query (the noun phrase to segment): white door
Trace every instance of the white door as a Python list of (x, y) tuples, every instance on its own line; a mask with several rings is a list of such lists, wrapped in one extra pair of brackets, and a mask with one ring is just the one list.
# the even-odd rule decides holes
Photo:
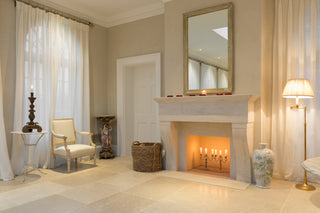
[(157, 108), (157, 103), (152, 99), (156, 97), (156, 90), (155, 67), (154, 63), (137, 66), (133, 68), (134, 76), (134, 89), (133, 87), (134, 95), (133, 101), (134, 115), (134, 129), (134, 133), (133, 137), (135, 141), (146, 142), (159, 142), (160, 134), (157, 127), (157, 117), (158, 113)]
[(158, 104), (153, 99), (160, 96), (160, 53), (155, 54), (152, 54), (126, 58), (120, 59), (117, 60), (117, 147), (118, 145), (117, 154), (119, 156), (131, 156), (131, 143), (136, 140), (142, 142), (161, 142), (158, 114)]

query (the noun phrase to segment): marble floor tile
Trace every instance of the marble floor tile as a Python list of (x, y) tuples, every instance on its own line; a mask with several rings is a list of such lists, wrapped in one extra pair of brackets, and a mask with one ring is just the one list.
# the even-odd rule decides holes
[(155, 178), (155, 174), (153, 173), (144, 173), (133, 171), (126, 171), (128, 172), (123, 172), (112, 176), (108, 176), (105, 178), (99, 180), (96, 182), (103, 183), (107, 183), (118, 187), (122, 190), (126, 190), (134, 186), (141, 184), (154, 178)]
[(92, 212), (119, 212), (124, 213), (137, 212), (141, 212), (142, 209), (154, 203), (155, 201), (137, 196), (125, 193), (118, 193), (109, 197), (96, 202), (89, 205), (88, 207), (94, 211)]
[(26, 203), (46, 197), (65, 190), (69, 188), (66, 186), (61, 185), (49, 182), (43, 183), (45, 182), (42, 182), (38, 184), (33, 184), (22, 188), (20, 189), (16, 189), (4, 192), (5, 193), (0, 193), (0, 198), (5, 198), (19, 204), (23, 204)]
[(71, 199), (72, 199), (85, 204), (89, 204), (102, 199), (106, 197), (108, 197), (119, 192), (121, 188), (105, 183), (100, 183), (95, 182), (87, 184), (86, 184), (82, 186), (74, 187), (71, 189), (64, 191), (58, 194)]
[(3, 213), (12, 213), (10, 212), (19, 213), (31, 212), (34, 213), (52, 213), (69, 212), (75, 209), (80, 208), (81, 208), (82, 204), (73, 200), (65, 198), (65, 197), (57, 195), (54, 195), (47, 197), (34, 201), (21, 205), (8, 209), (4, 210)]
[[(104, 175), (100, 176), (90, 175), (92, 174), (90, 173), (94, 171), (87, 171), (85, 172), (81, 172), (73, 174), (69, 174), (69, 175), (57, 178), (51, 181), (53, 182), (64, 185), (69, 186), (77, 186), (85, 184), (90, 183), (93, 181), (97, 181), (95, 180), (104, 178)], [(111, 172), (107, 172), (106, 170), (105, 174), (108, 175), (113, 175), (113, 173)]]
[(145, 198), (153, 200), (160, 200), (173, 193), (192, 183), (192, 182), (185, 181), (172, 178), (162, 177), (157, 177), (151, 180), (135, 186), (124, 192), (131, 194), (139, 196)]
[(293, 188), (288, 195), (288, 197), (284, 203), (282, 209), (281, 213), (291, 213), (306, 212), (311, 213), (316, 212), (320, 212), (320, 194), (319, 185), (317, 184), (318, 185), (312, 184), (317, 187), (316, 191), (312, 191), (314, 192), (300, 190)]
[(0, 211), (14, 207), (18, 205), (20, 204), (16, 202), (9, 199), (7, 199), (4, 197), (0, 197)]

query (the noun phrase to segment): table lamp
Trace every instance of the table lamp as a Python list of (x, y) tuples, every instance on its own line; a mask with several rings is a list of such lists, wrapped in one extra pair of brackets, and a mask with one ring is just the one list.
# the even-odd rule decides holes
[[(291, 80), (288, 80), (288, 81), (283, 91), (282, 97), (287, 98), (296, 98), (296, 104), (289, 107), (292, 109), (303, 109), (304, 111), (304, 160), (306, 160), (306, 106), (304, 105), (299, 105), (299, 98), (313, 98), (314, 94), (310, 83), (309, 80), (305, 79), (295, 79)], [(315, 187), (307, 183), (307, 177), (306, 170), (304, 170), (304, 182), (302, 183), (296, 184), (296, 188), (299, 189), (309, 191), (315, 190)]]

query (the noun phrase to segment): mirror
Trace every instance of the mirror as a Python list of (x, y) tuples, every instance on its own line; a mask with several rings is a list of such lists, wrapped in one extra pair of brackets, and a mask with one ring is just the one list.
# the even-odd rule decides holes
[(184, 94), (200, 94), (204, 89), (208, 93), (232, 93), (233, 85), (233, 7), (231, 2), (226, 4), (220, 5), (195, 11), (184, 14)]

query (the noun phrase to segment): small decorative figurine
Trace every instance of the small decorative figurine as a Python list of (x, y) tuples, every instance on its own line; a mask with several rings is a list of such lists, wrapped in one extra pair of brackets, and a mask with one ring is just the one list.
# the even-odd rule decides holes
[(99, 154), (100, 159), (110, 159), (115, 157), (115, 155), (112, 149), (111, 144), (112, 138), (111, 133), (112, 129), (111, 124), (111, 120), (115, 119), (115, 116), (107, 115), (103, 115), (101, 116), (97, 116), (97, 119), (101, 121), (103, 125), (103, 129), (101, 129), (102, 139), (102, 149)]

